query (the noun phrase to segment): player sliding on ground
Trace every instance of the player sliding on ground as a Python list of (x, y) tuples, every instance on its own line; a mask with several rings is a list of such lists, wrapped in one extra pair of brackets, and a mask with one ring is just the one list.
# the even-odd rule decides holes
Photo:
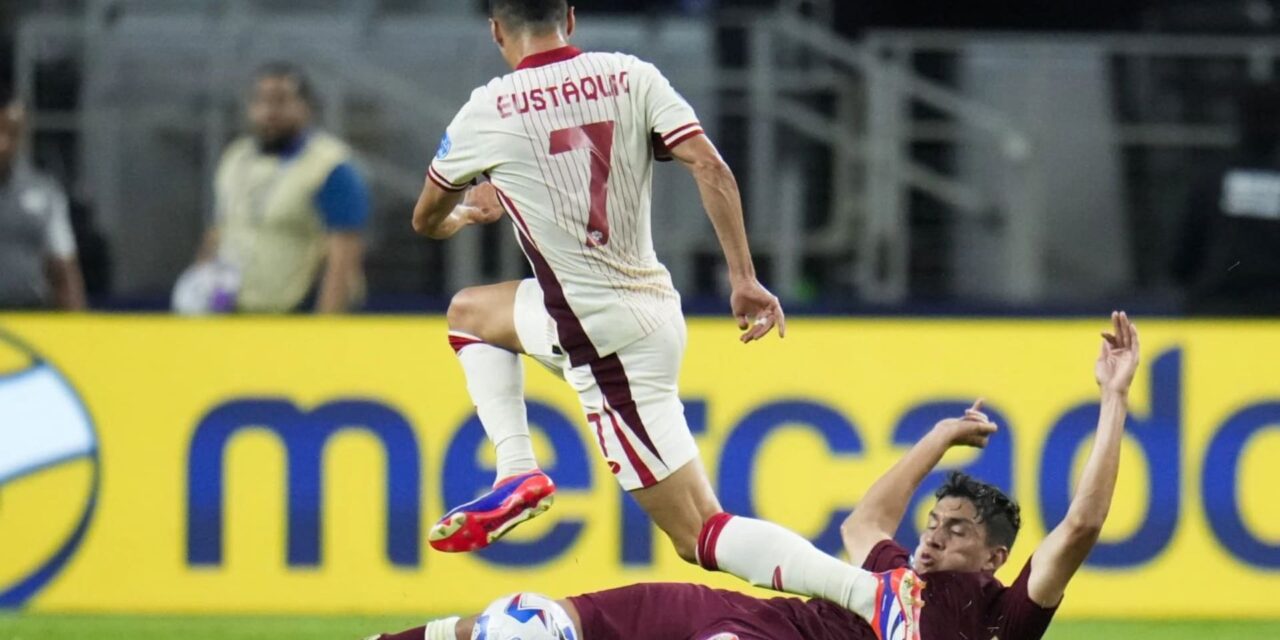
[[(1065, 518), (1041, 543), (1011, 586), (1002, 586), (993, 575), (1007, 560), (1020, 526), (1019, 506), (997, 488), (955, 472), (939, 490), (913, 555), (892, 540), (914, 492), (952, 446), (984, 447), (996, 429), (976, 404), (963, 417), (941, 421), (892, 468), (874, 483), (842, 528), (847, 552), (868, 571), (901, 571), (910, 564), (925, 582), (922, 611), (892, 590), (881, 590), (873, 615), (855, 614), (825, 601), (778, 598), (766, 600), (690, 584), (647, 584), (584, 595), (556, 603), (536, 594), (521, 594), (498, 600), (480, 616), (466, 619), (450, 618), (396, 634), (377, 636), (376, 640), (697, 640), (878, 640), (909, 638), (934, 640), (1038, 640), (1044, 635), (1071, 579), (1096, 543), (1111, 504), (1117, 477), (1130, 388), (1139, 362), (1139, 335), (1124, 313), (1115, 313), (1094, 368), (1102, 399), (1096, 437)], [(889, 583), (901, 573), (879, 574)], [(913, 613), (918, 626), (906, 627)]]
[[(693, 110), (654, 66), (622, 53), (585, 53), (567, 44), (576, 22), (565, 0), (491, 0), (491, 34), (513, 71), (476, 90), (448, 128), (414, 212), (414, 229), (430, 238), (446, 239), (470, 224), (493, 222), (506, 212), (537, 278), (460, 291), (448, 310), (450, 334), (480, 419), (497, 452), (497, 478), (492, 492), (450, 511), (428, 534), (432, 548), (448, 552), (472, 552), (550, 507), (554, 484), (537, 466), (529, 435), (519, 354), (526, 354), (557, 371), (577, 390), (591, 432), (617, 478), (671, 540), (682, 559), (739, 576), (757, 585), (830, 600), (868, 614), (880, 582), (872, 575), (824, 554), (802, 537), (768, 522), (724, 514), (702, 466), (676, 388), (686, 337), (679, 296), (655, 254), (649, 225), (655, 141), (692, 173), (729, 265), (732, 310), (748, 343), (786, 326), (779, 301), (756, 280), (743, 222), (740, 196), (733, 174), (704, 133)], [(489, 180), (466, 193), (468, 186), (483, 175)], [(914, 577), (904, 572), (905, 590), (910, 591)]]

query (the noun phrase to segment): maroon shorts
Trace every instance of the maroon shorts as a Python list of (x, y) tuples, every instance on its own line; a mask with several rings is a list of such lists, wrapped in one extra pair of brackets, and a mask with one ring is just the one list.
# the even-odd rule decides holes
[(815, 640), (829, 638), (848, 638), (856, 640), (870, 636), (870, 627), (852, 620), (852, 615), (828, 603), (809, 603), (792, 598), (759, 599), (735, 592), (682, 583), (658, 583), (637, 585), (570, 598), (582, 621), (583, 640), (631, 640), (635, 638), (650, 640), (723, 640), (733, 640)]

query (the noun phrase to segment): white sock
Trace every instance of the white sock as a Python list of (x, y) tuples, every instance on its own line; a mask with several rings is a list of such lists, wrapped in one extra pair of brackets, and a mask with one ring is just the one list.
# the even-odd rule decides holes
[(460, 621), (459, 617), (454, 617), (430, 622), (425, 626), (424, 640), (456, 640), (457, 626)]
[(698, 559), (704, 568), (726, 572), (739, 577), (757, 586), (804, 596), (824, 598), (843, 606), (868, 621), (873, 619), (879, 580), (871, 573), (841, 561), (821, 551), (801, 536), (770, 522), (718, 513), (708, 520), (699, 538)]
[(486, 343), (473, 336), (458, 332), (450, 332), (450, 341), (464, 370), (468, 390), (486, 432), (497, 453), (497, 481), (538, 469), (529, 432), (524, 394), (524, 375), (523, 364), (518, 355)]

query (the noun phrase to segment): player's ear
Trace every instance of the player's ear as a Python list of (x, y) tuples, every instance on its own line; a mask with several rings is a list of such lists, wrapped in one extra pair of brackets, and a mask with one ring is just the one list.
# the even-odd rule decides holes
[(573, 6), (570, 6), (568, 10), (566, 22), (566, 29), (565, 34), (566, 38), (571, 37), (575, 31), (576, 25), (575, 11)]
[(504, 36), (500, 24), (497, 20), (490, 18), (491, 35), (495, 44), (501, 49), (504, 45)]
[(1009, 555), (1009, 548), (1005, 546), (1001, 545), (989, 549), (989, 556), (987, 561), (983, 568), (984, 572), (993, 573), (1001, 568), (1007, 562)]

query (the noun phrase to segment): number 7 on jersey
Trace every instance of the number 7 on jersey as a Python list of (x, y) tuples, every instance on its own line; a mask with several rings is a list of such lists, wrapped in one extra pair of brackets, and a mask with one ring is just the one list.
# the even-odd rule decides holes
[(587, 230), (587, 242), (590, 247), (601, 247), (609, 242), (609, 224), (607, 212), (608, 184), (611, 172), (612, 151), (615, 126), (615, 121), (606, 121), (553, 131), (550, 136), (550, 155), (557, 155), (583, 149), (590, 151), (590, 200)]

